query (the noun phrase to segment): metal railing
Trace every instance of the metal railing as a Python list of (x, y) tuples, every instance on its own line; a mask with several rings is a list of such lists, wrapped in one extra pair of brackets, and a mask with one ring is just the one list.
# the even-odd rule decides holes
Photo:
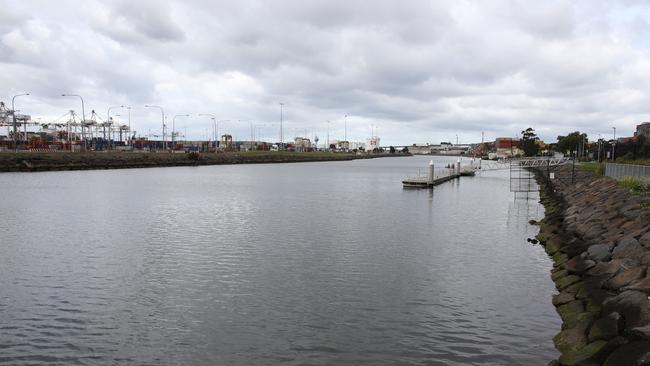
[(632, 177), (636, 177), (644, 180), (650, 182), (650, 166), (639, 165), (629, 164), (605, 163), (604, 171), (604, 175), (612, 178), (619, 179), (627, 176)]

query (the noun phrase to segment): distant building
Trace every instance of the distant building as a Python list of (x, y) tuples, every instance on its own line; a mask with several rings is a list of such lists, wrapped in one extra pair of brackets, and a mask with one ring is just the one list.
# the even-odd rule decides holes
[(650, 138), (650, 122), (644, 122), (636, 126), (636, 132), (634, 133), (634, 137), (643, 136), (647, 138)]
[(495, 140), (496, 156), (499, 158), (508, 158), (523, 155), (524, 153), (521, 147), (521, 140), (507, 137), (502, 137)]
[(432, 149), (433, 147), (429, 143), (423, 144), (415, 144), (415, 143), (410, 146), (408, 146), (408, 149), (411, 154), (420, 155), (428, 155), (432, 153)]
[(296, 137), (294, 140), (294, 147), (295, 151), (299, 152), (303, 152), (312, 151), (312, 144), (309, 138), (300, 137)]
[(348, 141), (336, 141), (336, 149), (342, 151), (349, 151), (350, 149), (350, 142)]
[(233, 140), (232, 136), (228, 134), (225, 134), (221, 136), (221, 141), (219, 145), (219, 147), (223, 148), (227, 150), (232, 150), (233, 148)]
[(367, 146), (366, 150), (368, 151), (372, 151), (375, 149), (379, 149), (380, 147), (380, 138), (376, 136), (371, 136), (373, 137), (368, 138), (366, 142), (366, 146)]

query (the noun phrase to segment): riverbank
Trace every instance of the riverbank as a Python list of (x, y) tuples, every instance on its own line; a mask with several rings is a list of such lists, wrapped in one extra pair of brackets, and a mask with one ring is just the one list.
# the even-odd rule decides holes
[(542, 171), (536, 172), (540, 186), (541, 203), (546, 207), (546, 216), (540, 223), (539, 240), (553, 260), (554, 267), (550, 274), (559, 292), (552, 300), (563, 322), (562, 330), (554, 338), (555, 347), (561, 352), (561, 357), (552, 365), (640, 365), (650, 361), (650, 277), (648, 271), (650, 260), (650, 212), (648, 208), (650, 197), (634, 194), (629, 190), (621, 187), (612, 179), (598, 176), (589, 171), (576, 170), (575, 182), (571, 183), (569, 167), (563, 167), (556, 172), (554, 181), (548, 180)]
[(62, 152), (50, 153), (21, 152), (17, 153), (0, 153), (0, 172), (28, 172), (74, 170), (115, 169), (157, 167), (239, 164), (283, 163), (325, 161), (343, 161), (347, 160), (402, 156), (411, 156), (404, 154), (373, 154), (363, 155), (321, 152), (309, 152), (305, 153), (291, 152), (232, 152), (201, 154), (137, 152), (94, 152), (78, 153)]

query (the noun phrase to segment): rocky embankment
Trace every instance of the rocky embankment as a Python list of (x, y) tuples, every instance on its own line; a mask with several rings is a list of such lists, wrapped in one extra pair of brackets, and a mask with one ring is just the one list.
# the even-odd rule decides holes
[(0, 153), (0, 172), (25, 172), (71, 170), (109, 169), (182, 166), (234, 164), (284, 163), (295, 162), (334, 161), (396, 156), (410, 156), (402, 154), (374, 154), (362, 155), (331, 153), (261, 152), (248, 152), (240, 153), (234, 152), (203, 154), (168, 153), (112, 152), (94, 152), (80, 153), (60, 152), (38, 153), (34, 152), (12, 153)]
[(540, 232), (538, 238), (555, 263), (551, 276), (559, 292), (552, 300), (563, 321), (562, 331), (554, 337), (555, 346), (561, 353), (561, 357), (550, 365), (650, 365), (650, 275), (648, 267), (650, 263), (650, 224), (649, 197), (634, 194), (618, 185), (614, 180), (583, 171), (576, 171), (575, 182), (571, 182), (569, 166), (558, 170), (553, 181), (546, 180), (543, 172), (537, 172), (541, 187), (542, 202), (546, 208), (546, 217), (540, 223)]

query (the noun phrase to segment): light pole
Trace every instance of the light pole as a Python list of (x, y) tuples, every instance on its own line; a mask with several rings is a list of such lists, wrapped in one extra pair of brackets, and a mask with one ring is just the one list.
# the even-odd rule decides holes
[(612, 163), (615, 159), (615, 154), (616, 136), (616, 127), (612, 127), (613, 129), (613, 136), (612, 153)]
[(214, 132), (213, 137), (214, 135), (215, 146), (216, 148), (217, 134), (218, 134), (217, 130), (217, 126), (216, 117), (214, 114), (207, 113), (205, 114), (198, 114), (198, 116), (205, 116), (210, 117), (213, 123), (213, 128)]
[(344, 141), (348, 142), (347, 141), (347, 119), (348, 115), (346, 114), (344, 118)]
[(162, 125), (162, 146), (163, 150), (166, 148), (165, 143), (165, 115), (164, 110), (161, 106), (153, 105), (145, 105), (146, 108), (156, 108), (160, 109), (161, 113)]
[(124, 108), (124, 106), (122, 105), (119, 105), (115, 106), (110, 106), (107, 111), (108, 134), (108, 138), (109, 148), (110, 150), (112, 143), (112, 123), (110, 117), (110, 113), (111, 109), (118, 108)]
[(330, 149), (330, 143), (329, 139), (330, 129), (330, 122), (328, 119), (327, 124), (327, 151), (331, 150)]
[(126, 108), (128, 111), (128, 129), (129, 133), (128, 140), (128, 145), (131, 146), (131, 132), (132, 134), (131, 127), (131, 106), (126, 106)]
[(261, 135), (261, 128), (265, 125), (259, 124), (261, 125), (255, 125), (254, 128), (254, 132), (255, 138), (261, 141), (263, 141), (263, 140), (260, 135)]
[(600, 158), (601, 156), (601, 149), (602, 141), (601, 134), (598, 134), (599, 137), (598, 142), (598, 155), (597, 160), (600, 164), (601, 160)]
[[(27, 93), (21, 93), (23, 94), (18, 94), (13, 96), (12, 99), (12, 109), (13, 125), (13, 129), (14, 137), (13, 135), (14, 145), (14, 152), (17, 152), (17, 122), (15, 114), (15, 98), (21, 96), (28, 96), (31, 94)], [(25, 138), (26, 140), (26, 135)]]
[(180, 115), (176, 115), (173, 117), (172, 130), (171, 140), (172, 144), (172, 152), (175, 148), (175, 134), (176, 136), (175, 127), (175, 119), (178, 117), (188, 117), (191, 115), (187, 114), (178, 114)]
[(87, 150), (87, 144), (85, 136), (85, 107), (83, 98), (80, 95), (76, 94), (67, 94), (65, 93), (60, 96), (65, 97), (77, 97), (81, 100), (82, 108), (82, 136), (84, 140), (84, 150)]
[[(113, 142), (115, 138), (114, 132), (115, 133), (114, 129), (111, 129), (111, 136)], [(115, 113), (114, 118), (118, 117), (122, 117), (121, 116), (120, 114), (116, 114)], [(121, 137), (122, 135), (121, 128), (119, 133), (120, 135), (120, 140), (121, 142)], [(118, 126), (118, 130), (119, 128), (119, 120), (117, 124)]]
[(280, 150), (282, 150), (284, 149), (283, 136), (283, 107), (285, 103), (281, 102), (279, 103), (280, 107), (280, 118), (281, 116), (280, 125), (280, 146), (281, 144)]
[[(220, 138), (219, 133), (219, 124), (221, 123), (230, 122), (230, 120), (219, 120), (217, 121), (216, 122), (216, 127), (217, 139), (219, 139)], [(217, 148), (219, 144), (220, 146), (220, 143), (217, 143)]]

